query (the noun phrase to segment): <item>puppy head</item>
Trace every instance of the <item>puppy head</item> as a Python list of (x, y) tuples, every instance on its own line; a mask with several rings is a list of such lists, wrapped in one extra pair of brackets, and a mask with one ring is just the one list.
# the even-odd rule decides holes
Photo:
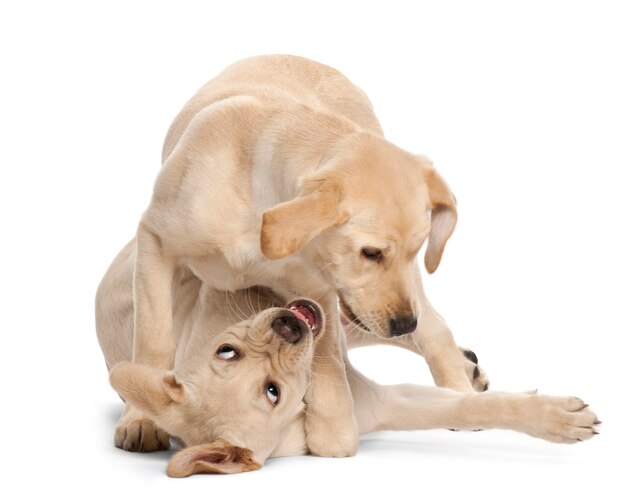
[(291, 303), (284, 308), (270, 308), (214, 337), (203, 350), (175, 370), (166, 372), (150, 367), (124, 362), (114, 367), (110, 374), (111, 384), (125, 400), (141, 409), (161, 427), (189, 447), (173, 458), (168, 473), (172, 476), (185, 476), (195, 473), (233, 473), (258, 469), (278, 446), (291, 425), (304, 410), (303, 399), (309, 381), (314, 343), (324, 326), (322, 309), (312, 301), (301, 299)]
[(426, 269), (431, 273), (438, 268), (446, 242), (454, 230), (457, 217), (455, 198), (446, 184), (427, 159), (407, 153), (381, 138), (366, 134), (355, 134), (344, 140), (339, 152), (322, 168), (302, 183), (302, 195), (265, 212), (261, 233), (261, 249), (268, 258), (281, 258), (298, 251), (315, 266), (338, 295), (343, 313), (355, 324), (380, 336), (387, 337), (409, 333), (416, 330), (420, 308), (416, 284), (419, 277), (418, 267), (414, 264), (417, 253), (428, 238), (425, 260)]

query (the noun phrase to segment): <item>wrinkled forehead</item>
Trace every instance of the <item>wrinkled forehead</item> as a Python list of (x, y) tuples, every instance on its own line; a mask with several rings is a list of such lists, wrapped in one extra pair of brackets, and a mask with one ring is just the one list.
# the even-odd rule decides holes
[(430, 199), (427, 185), (421, 175), (413, 174), (398, 168), (389, 168), (383, 179), (369, 178), (351, 178), (346, 190), (347, 201), (354, 217), (360, 223), (364, 224), (387, 223), (394, 223), (409, 227), (415, 219), (423, 218), (424, 213), (431, 208)]
[(251, 335), (256, 336), (267, 333), (271, 325), (271, 320), (273, 316), (272, 310), (268, 309), (257, 313), (229, 327), (227, 332), (232, 335), (243, 341), (247, 340)]
[(272, 329), (272, 323), (281, 309), (277, 307), (261, 311), (249, 319), (236, 324), (230, 327), (216, 340), (215, 344), (230, 343), (243, 349), (241, 363), (253, 362), (259, 369), (281, 373), (294, 373), (306, 368), (299, 360), (299, 348), (289, 343)]
[(210, 349), (215, 350), (219, 345), (227, 344), (237, 349), (241, 349), (245, 353), (244, 362), (251, 359), (256, 359), (255, 362), (266, 357), (276, 354), (277, 347), (274, 334), (271, 329), (271, 323), (266, 314), (258, 314), (251, 318), (232, 325), (212, 339), (210, 343)]
[(377, 238), (396, 242), (405, 241), (417, 242), (423, 240), (428, 234), (430, 230), (430, 205), (428, 201), (413, 199), (404, 200), (391, 199), (377, 206), (364, 206), (354, 211), (349, 223), (351, 232), (367, 237)]
[(229, 326), (225, 332), (225, 334), (236, 338), (242, 341), (245, 341), (254, 318), (250, 318)]

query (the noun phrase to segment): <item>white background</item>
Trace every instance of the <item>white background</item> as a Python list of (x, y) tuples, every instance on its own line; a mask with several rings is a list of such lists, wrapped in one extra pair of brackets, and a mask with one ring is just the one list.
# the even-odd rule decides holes
[[(2, 2), (0, 9), (0, 207), (2, 243), (2, 429), (4, 433), (0, 487), (11, 490), (11, 497), (80, 492), (89, 497), (184, 496), (285, 497), (391, 496), (548, 497), (624, 497), (624, 432), (625, 238), (624, 169), (626, 165), (626, 19), (619, 2), (338, 2), (327, 2), (101, 2)], [(302, 457), (272, 460), (262, 471), (231, 477), (205, 475), (177, 481), (164, 475), (168, 454), (134, 455), (114, 449), (111, 436), (122, 406), (109, 384), (94, 332), (93, 301), (96, 286), (116, 252), (131, 238), (158, 170), (162, 140), (173, 116), (200, 85), (236, 59), (262, 53), (294, 53), (336, 66), (369, 94), (389, 139), (408, 150), (429, 155), (456, 193), (461, 218), (438, 271), (425, 279), (428, 294), (455, 332), (458, 342), (475, 350), (496, 389), (579, 395), (590, 403), (604, 423), (601, 436), (577, 446), (558, 446), (509, 432), (454, 433), (446, 431), (377, 434), (364, 438), (357, 457), (345, 460)], [(432, 382), (421, 358), (391, 348), (375, 347), (353, 352), (356, 365), (381, 382)]]

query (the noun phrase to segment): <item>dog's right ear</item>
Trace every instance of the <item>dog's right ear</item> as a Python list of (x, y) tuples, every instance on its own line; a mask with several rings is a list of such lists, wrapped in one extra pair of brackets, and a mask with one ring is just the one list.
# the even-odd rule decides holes
[(262, 252), (268, 259), (280, 259), (292, 254), (299, 250), (315, 237), (328, 228), (339, 225), (347, 220), (349, 215), (340, 208), (341, 193), (336, 183), (325, 177), (307, 179), (303, 185), (302, 194), (294, 199), (277, 205), (263, 213), (260, 244)]
[(230, 474), (256, 470), (261, 468), (262, 464), (255, 461), (253, 453), (250, 449), (235, 446), (223, 439), (218, 439), (211, 443), (198, 445), (183, 449), (173, 456), (168, 465), (167, 474), (171, 477), (180, 478), (201, 473)]
[(175, 404), (183, 402), (185, 397), (183, 385), (179, 383), (172, 371), (165, 371), (143, 365), (126, 362), (122, 362), (113, 367), (110, 373), (110, 382), (113, 387), (124, 400), (136, 406), (151, 415), (156, 416), (160, 415)]

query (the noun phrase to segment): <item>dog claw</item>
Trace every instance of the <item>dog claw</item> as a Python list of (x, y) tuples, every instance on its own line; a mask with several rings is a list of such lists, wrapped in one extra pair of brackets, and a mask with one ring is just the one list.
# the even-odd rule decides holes
[(473, 351), (469, 350), (466, 350), (462, 349), (462, 352), (465, 357), (469, 360), (475, 364), (478, 364), (478, 359), (476, 355)]

